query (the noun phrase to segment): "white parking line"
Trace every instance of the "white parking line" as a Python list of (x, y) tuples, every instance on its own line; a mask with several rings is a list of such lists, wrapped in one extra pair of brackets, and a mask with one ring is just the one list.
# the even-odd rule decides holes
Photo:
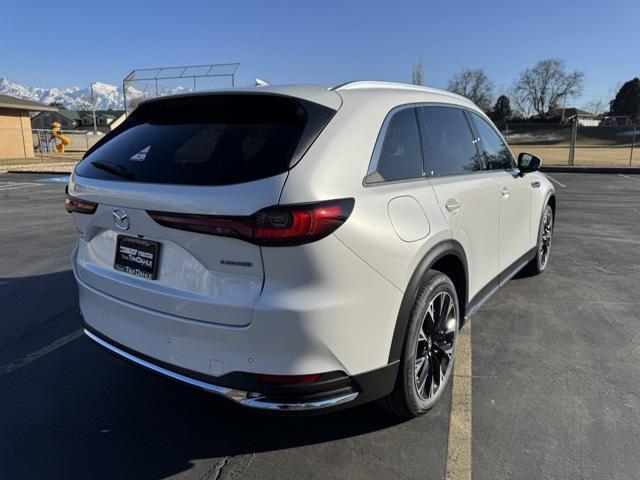
[(42, 186), (41, 184), (29, 183), (23, 183), (10, 182), (6, 183), (0, 184), (0, 191), (16, 190), (17, 189), (30, 187), (37, 186)]
[(458, 334), (456, 349), (453, 376), (452, 393), (446, 471), (446, 480), (471, 480), (472, 421), (472, 405), (471, 400), (472, 382), (471, 322), (469, 320)]
[(560, 186), (564, 188), (567, 188), (567, 186), (561, 182), (555, 179), (551, 176), (549, 174), (545, 173), (546, 177), (554, 183), (555, 183)]
[(83, 335), (83, 330), (79, 329), (69, 334), (38, 350), (30, 353), (24, 356), (15, 362), (6, 365), (0, 366), (0, 375), (7, 374), (12, 372), (42, 357), (47, 354), (52, 352)]
[(618, 174), (618, 175), (627, 179), (640, 182), (640, 179), (638, 178), (630, 177), (626, 175), (622, 174)]

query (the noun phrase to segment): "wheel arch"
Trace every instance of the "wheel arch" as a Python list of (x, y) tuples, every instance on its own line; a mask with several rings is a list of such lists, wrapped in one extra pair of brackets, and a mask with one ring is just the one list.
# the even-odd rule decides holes
[(555, 218), (556, 214), (556, 197), (554, 192), (549, 192), (547, 195), (546, 201), (545, 201), (544, 205), (550, 205), (552, 209), (554, 218)]
[(388, 361), (390, 363), (397, 361), (401, 358), (405, 335), (412, 307), (416, 297), (422, 277), (430, 269), (438, 270), (450, 277), (456, 289), (460, 305), (461, 319), (464, 319), (464, 313), (468, 300), (468, 266), (465, 252), (461, 244), (454, 240), (446, 240), (437, 244), (426, 253), (415, 269), (405, 291), (395, 324)]
[(546, 194), (544, 202), (542, 203), (542, 207), (540, 213), (540, 218), (538, 226), (538, 230), (536, 236), (536, 243), (540, 234), (540, 230), (542, 227), (541, 223), (543, 214), (546, 207), (548, 205), (551, 207), (553, 215), (554, 223), (556, 216), (556, 197), (555, 192), (552, 190)]

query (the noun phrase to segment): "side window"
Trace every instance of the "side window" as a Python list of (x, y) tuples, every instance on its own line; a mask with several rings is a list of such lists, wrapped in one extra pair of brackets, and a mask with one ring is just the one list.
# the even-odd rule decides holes
[(507, 147), (500, 137), (485, 119), (474, 113), (471, 113), (470, 116), (477, 131), (480, 139), (479, 147), (483, 157), (487, 169), (492, 170), (497, 170), (510, 169), (514, 168), (512, 157)]
[(425, 106), (419, 108), (419, 116), (421, 124), (422, 136), (425, 148), (425, 171), (432, 176), (464, 173), (481, 170), (483, 166), (478, 156), (474, 141), (473, 135), (464, 113), (461, 109), (453, 107)]
[(383, 140), (379, 138), (374, 153), (375, 176), (369, 177), (378, 179), (372, 181), (389, 181), (416, 178), (422, 176), (422, 154), (418, 127), (414, 108), (404, 108), (393, 114), (387, 124)]

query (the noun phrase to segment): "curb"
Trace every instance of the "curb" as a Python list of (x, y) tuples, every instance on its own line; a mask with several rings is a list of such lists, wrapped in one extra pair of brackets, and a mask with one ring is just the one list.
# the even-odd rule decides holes
[(5, 172), (0, 172), (0, 173), (21, 174), (32, 174), (55, 175), (69, 175), (73, 172), (69, 171), (51, 171), (43, 170), (35, 171), (31, 170), (27, 171), (23, 170), (9, 170)]
[(640, 174), (640, 167), (608, 167), (586, 166), (544, 166), (540, 167), (540, 171), (554, 173), (552, 172), (563, 173), (597, 173), (620, 174)]

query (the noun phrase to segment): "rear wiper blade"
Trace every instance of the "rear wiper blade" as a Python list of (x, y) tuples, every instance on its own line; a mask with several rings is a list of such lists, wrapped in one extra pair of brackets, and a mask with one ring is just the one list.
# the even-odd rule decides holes
[(95, 167), (107, 171), (121, 177), (131, 180), (135, 179), (135, 175), (125, 167), (120, 165), (108, 162), (100, 161), (97, 160), (90, 163)]

